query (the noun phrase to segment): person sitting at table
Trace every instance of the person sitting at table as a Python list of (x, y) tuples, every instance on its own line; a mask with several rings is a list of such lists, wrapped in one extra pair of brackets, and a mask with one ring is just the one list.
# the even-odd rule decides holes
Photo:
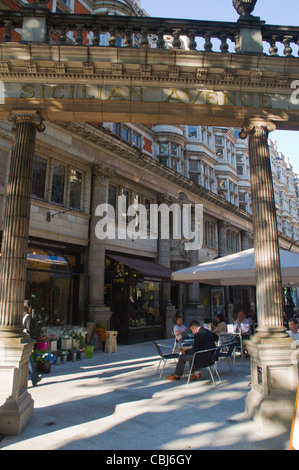
[(188, 331), (188, 328), (183, 324), (183, 320), (182, 316), (178, 316), (176, 320), (176, 323), (174, 327), (173, 328), (173, 332), (177, 341), (177, 342), (182, 339), (183, 335)]
[[(215, 344), (214, 339), (212, 333), (208, 329), (201, 327), (198, 321), (194, 320), (190, 323), (190, 329), (194, 335), (194, 340), (193, 347), (181, 352), (174, 374), (166, 377), (169, 380), (179, 380), (183, 374), (186, 362), (192, 362), (193, 356), (196, 352), (215, 348)], [(213, 351), (195, 355), (194, 368), (198, 369), (206, 367), (211, 364), (212, 359), (214, 352)], [(198, 380), (201, 376), (199, 372), (193, 371), (193, 374), (190, 380)]]
[(289, 327), (289, 331), (288, 329), (286, 332), (289, 336), (295, 338), (298, 342), (299, 338), (298, 323), (296, 319), (290, 319), (288, 323)]
[(242, 311), (241, 310), (238, 314), (236, 321), (235, 321), (233, 329), (234, 333), (241, 333), (242, 337), (249, 337), (251, 330), (250, 324), (248, 319), (245, 317), (245, 313)]
[(226, 333), (227, 329), (227, 327), (223, 314), (218, 314), (216, 318), (216, 324), (212, 322), (211, 325), (213, 329), (212, 331), (215, 341), (218, 341), (220, 334), (225, 333)]

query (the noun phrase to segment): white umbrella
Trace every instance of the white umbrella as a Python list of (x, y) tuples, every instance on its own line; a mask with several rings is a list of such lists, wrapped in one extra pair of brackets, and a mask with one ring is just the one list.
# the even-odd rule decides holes
[[(250, 249), (226, 256), (172, 273), (171, 278), (173, 281), (194, 282), (199, 282), (207, 284), (222, 286), (255, 286), (255, 272), (254, 249)], [(283, 285), (299, 286), (299, 254), (281, 249), (280, 250), (280, 257), (282, 280)]]

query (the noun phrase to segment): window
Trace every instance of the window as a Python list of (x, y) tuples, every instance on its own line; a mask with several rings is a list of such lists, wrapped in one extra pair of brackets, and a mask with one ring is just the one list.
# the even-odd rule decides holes
[(34, 158), (33, 167), (33, 171), (32, 192), (32, 196), (34, 196), (41, 199), (44, 199), (45, 195), (46, 172), (47, 170), (47, 160), (36, 156)]
[(121, 137), (125, 140), (129, 142), (130, 142), (130, 131), (127, 127), (121, 126)]
[(242, 165), (237, 165), (237, 175), (242, 176), (244, 175), (244, 169)]
[(160, 144), (159, 145), (159, 154), (166, 155), (168, 155), (168, 144), (166, 143), (162, 143)]
[(215, 144), (218, 145), (223, 145), (223, 140), (222, 136), (215, 136)]
[(139, 148), (141, 148), (141, 136), (138, 134), (134, 132), (132, 132), (132, 144)]
[(179, 146), (175, 144), (171, 143), (171, 155), (174, 156), (178, 156), (179, 154)]
[(223, 159), (223, 148), (216, 148), (216, 157), (219, 159)]
[(81, 200), (82, 190), (83, 176), (82, 172), (78, 171), (74, 169), (71, 169), (70, 174), (70, 207), (79, 210), (81, 209)]
[(55, 203), (63, 205), (64, 199), (65, 176), (65, 167), (62, 165), (58, 163), (54, 163), (53, 171), (52, 188), (51, 201)]
[(198, 128), (195, 126), (188, 126), (188, 138), (191, 138), (196, 139), (198, 136)]

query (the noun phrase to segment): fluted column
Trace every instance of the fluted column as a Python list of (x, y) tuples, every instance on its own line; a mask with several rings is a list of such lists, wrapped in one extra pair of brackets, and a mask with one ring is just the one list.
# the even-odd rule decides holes
[(29, 228), (31, 191), (32, 183), (33, 161), (35, 144), (36, 130), (43, 131), (44, 127), (37, 112), (24, 112), (20, 111), (9, 114), (8, 120), (14, 123), (15, 137), (12, 148), (9, 178), (7, 187), (2, 244), (2, 253), (0, 267), (0, 422), (0, 432), (6, 435), (18, 435), (33, 417), (33, 401), (27, 390), (29, 364), (29, 360), (34, 343), (29, 336), (23, 333), (22, 322), (25, 291), (27, 255)]
[(277, 224), (276, 217), (276, 211), (268, 141), (268, 137), (269, 131), (275, 130), (275, 125), (271, 123), (259, 122), (255, 122), (250, 124), (240, 135), (242, 138), (248, 136), (249, 154), (251, 182), (252, 212), (254, 232), (255, 265), (256, 281), (256, 289), (258, 320), (258, 329), (259, 335), (266, 336), (276, 334), (284, 336), (283, 319), (282, 287)]
[(9, 115), (8, 120), (14, 123), (15, 137), (12, 148), (9, 178), (7, 189), (3, 232), (0, 274), (0, 330), (18, 333), (22, 326), (23, 308), (25, 292), (27, 253), (28, 243), (33, 163), (36, 129), (43, 131), (44, 127), (38, 113), (16, 112)]
[(246, 346), (250, 356), (251, 368), (251, 390), (247, 395), (245, 402), (245, 408), (248, 415), (256, 420), (263, 428), (275, 426), (277, 430), (285, 431), (290, 429), (298, 383), (298, 362), (295, 340), (287, 335), (283, 326), (282, 288), (276, 213), (268, 141), (269, 131), (274, 130), (275, 126), (271, 123), (256, 121), (250, 123), (240, 134), (241, 138), (248, 137), (251, 180), (252, 210), (254, 237), (256, 285), (257, 316), (258, 324), (257, 333), (251, 337), (250, 341), (246, 341)]

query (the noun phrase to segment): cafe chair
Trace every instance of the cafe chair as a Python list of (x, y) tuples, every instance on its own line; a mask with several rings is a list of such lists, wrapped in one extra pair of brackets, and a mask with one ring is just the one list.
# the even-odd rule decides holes
[(219, 354), (219, 359), (224, 358), (225, 358), (228, 364), (231, 371), (236, 375), (237, 375), (234, 365), (235, 357), (235, 351), (237, 342), (236, 341), (232, 341), (230, 342), (225, 342), (221, 344), (221, 348)]
[(171, 346), (169, 345), (153, 342), (157, 350), (159, 357), (160, 355), (160, 360), (158, 366), (157, 373), (159, 373), (159, 370), (162, 363), (163, 365), (162, 369), (161, 367), (160, 375), (159, 377), (161, 378), (167, 361), (170, 360), (174, 360), (178, 361), (179, 355), (180, 354), (171, 352), (172, 353), (166, 353), (166, 354), (162, 352), (162, 348), (166, 348), (171, 349)]
[(199, 368), (202, 369), (208, 368), (209, 372), (214, 385), (216, 386), (217, 384), (214, 378), (214, 376), (212, 370), (212, 366), (214, 369), (214, 371), (220, 383), (221, 381), (217, 366), (217, 363), (219, 359), (219, 354), (221, 350), (222, 346), (218, 346), (215, 348), (209, 349), (195, 352), (193, 356), (188, 378), (187, 383), (189, 383), (191, 377), (196, 356), (199, 354), (201, 354), (209, 352), (213, 352), (209, 365)]

